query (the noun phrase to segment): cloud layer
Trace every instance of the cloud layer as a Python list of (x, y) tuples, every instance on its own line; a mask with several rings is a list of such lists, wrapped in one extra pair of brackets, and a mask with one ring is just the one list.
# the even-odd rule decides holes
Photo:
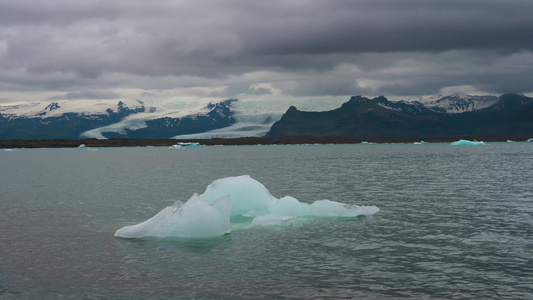
[(93, 98), (131, 96), (126, 91), (149, 92), (174, 90), (178, 94), (202, 97), (234, 97), (291, 96), (295, 97), (367, 95), (414, 96), (464, 90), (491, 93), (518, 92), (533, 93), (533, 17), (533, 2), (529, 0), (459, 0), (425, 1), (420, 0), (296, 1), (96, 1), (35, 0), (31, 1), (0, 1), (0, 91), (14, 93), (54, 93), (66, 99), (77, 98), (87, 95)]

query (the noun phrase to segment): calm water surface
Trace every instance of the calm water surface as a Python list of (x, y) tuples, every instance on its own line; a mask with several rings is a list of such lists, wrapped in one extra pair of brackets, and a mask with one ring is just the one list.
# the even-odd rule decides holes
[[(199, 147), (180, 150), (161, 148), (102, 148), (95, 151), (80, 149), (18, 149), (13, 152), (0, 151), (0, 299), (103, 299), (149, 299), (194, 298), (221, 299), (256, 298), (469, 299), (533, 299), (533, 143), (491, 143), (484, 146), (451, 146), (447, 144)], [(292, 196), (303, 202), (325, 199), (360, 205), (376, 205), (381, 209), (376, 215), (351, 219), (333, 218), (303, 220), (284, 228), (243, 228), (216, 239), (120, 239), (112, 236), (117, 228), (146, 220), (176, 200), (187, 200), (195, 192), (202, 193), (213, 179), (248, 174), (265, 185), (275, 197)]]

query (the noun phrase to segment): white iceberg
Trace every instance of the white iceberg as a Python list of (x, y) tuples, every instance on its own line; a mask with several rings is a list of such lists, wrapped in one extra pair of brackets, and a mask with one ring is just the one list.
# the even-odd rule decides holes
[(203, 194), (199, 195), (195, 194), (184, 204), (178, 201), (173, 205), (165, 208), (153, 217), (136, 225), (126, 226), (116, 231), (115, 236), (125, 238), (141, 238), (149, 236), (166, 237), (205, 238), (221, 236), (231, 232), (232, 228), (231, 219), (240, 220), (244, 217), (253, 218), (251, 226), (286, 226), (291, 224), (300, 217), (355, 217), (361, 215), (372, 215), (380, 210), (375, 206), (363, 206), (353, 205), (327, 200), (318, 200), (311, 204), (303, 203), (292, 197), (288, 196), (278, 199), (271, 195), (264, 185), (247, 175), (235, 177), (229, 177), (216, 180), (208, 186)]
[(194, 194), (186, 203), (178, 202), (171, 206), (166, 207), (154, 216), (146, 221), (135, 225), (123, 227), (115, 232), (115, 237), (130, 238), (141, 238), (149, 236), (159, 237), (207, 238), (221, 236), (227, 233), (231, 232), (230, 213), (231, 209), (231, 200), (229, 196), (224, 196), (215, 201), (212, 205), (200, 199), (198, 195)]
[(177, 145), (179, 145), (183, 147), (196, 146), (200, 146), (200, 143), (198, 142), (178, 142)]
[(484, 145), (486, 144), (482, 141), (473, 141), (465, 140), (461, 139), (461, 140), (454, 142), (451, 143), (451, 145)]
[(272, 214), (282, 215), (299, 216), (311, 216), (312, 214), (310, 205), (306, 203), (303, 203), (292, 197), (287, 196), (280, 199), (275, 199), (270, 205), (269, 209)]

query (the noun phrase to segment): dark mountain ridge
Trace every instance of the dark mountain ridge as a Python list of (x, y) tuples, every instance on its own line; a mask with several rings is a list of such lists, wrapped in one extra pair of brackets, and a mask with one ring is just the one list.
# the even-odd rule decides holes
[(289, 136), (336, 136), (359, 137), (407, 137), (430, 138), (457, 137), (483, 135), (514, 135), (533, 134), (533, 99), (523, 95), (513, 94), (504, 94), (485, 107), (477, 110), (469, 110), (459, 113), (448, 113), (440, 107), (427, 106), (420, 102), (390, 101), (382, 96), (372, 99), (359, 96), (354, 96), (339, 108), (324, 112), (308, 112), (300, 111), (294, 107), (289, 108), (279, 121), (274, 124), (266, 136), (270, 137)]

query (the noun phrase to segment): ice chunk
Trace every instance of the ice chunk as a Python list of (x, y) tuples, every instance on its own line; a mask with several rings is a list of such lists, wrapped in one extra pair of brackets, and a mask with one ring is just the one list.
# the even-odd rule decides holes
[(303, 203), (292, 197), (287, 196), (277, 200), (273, 201), (270, 207), (270, 212), (273, 214), (295, 216), (311, 216), (311, 209), (309, 204)]
[(303, 203), (292, 197), (288, 196), (278, 199), (272, 196), (265, 186), (247, 175), (224, 178), (216, 180), (210, 184), (202, 195), (195, 194), (185, 204), (178, 202), (171, 206), (165, 208), (153, 217), (142, 223), (131, 226), (126, 226), (116, 231), (115, 236), (127, 238), (141, 238), (146, 236), (203, 238), (220, 236), (230, 232), (232, 228), (231, 219), (238, 226), (242, 227), (243, 220), (249, 220), (253, 216), (252, 225), (273, 226), (283, 226), (291, 224), (299, 217), (355, 217), (361, 215), (368, 215), (376, 213), (379, 209), (374, 206), (363, 206), (351, 205), (328, 200), (319, 200), (311, 204)]
[(252, 224), (254, 226), (285, 226), (290, 225), (296, 220), (296, 216), (291, 216), (272, 214), (266, 214), (268, 215), (258, 216), (253, 219)]
[(200, 146), (200, 143), (196, 142), (179, 142), (176, 144), (183, 147), (196, 146)]
[(204, 193), (199, 197), (203, 200), (209, 203), (212, 203), (221, 196), (226, 195), (230, 195), (233, 205), (231, 213), (231, 216), (243, 215), (252, 216), (263, 215), (269, 213), (269, 207), (276, 198), (272, 196), (263, 184), (253, 179), (248, 175), (243, 175), (241, 176), (224, 178), (216, 180), (208, 186)]
[(451, 143), (451, 145), (483, 145), (486, 144), (482, 141), (476, 141), (462, 140), (461, 138), (461, 140)]
[(365, 206), (351, 205), (333, 201), (327, 200), (318, 200), (310, 205), (312, 216), (331, 217), (355, 217), (361, 215), (370, 215), (375, 213), (380, 210), (375, 206)]
[(198, 238), (204, 238), (220, 236), (231, 232), (230, 214), (231, 210), (232, 202), (230, 197), (226, 195), (218, 198), (212, 205), (200, 199), (198, 195), (194, 194), (185, 204), (178, 202), (171, 206), (166, 207), (154, 216), (146, 221), (135, 225), (123, 227), (115, 232), (115, 236), (126, 238), (140, 238), (149, 236), (160, 237), (175, 237)]

